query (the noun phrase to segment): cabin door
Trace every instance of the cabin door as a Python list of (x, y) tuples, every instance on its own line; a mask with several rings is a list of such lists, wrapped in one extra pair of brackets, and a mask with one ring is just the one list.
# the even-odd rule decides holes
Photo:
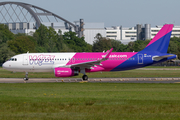
[(28, 55), (24, 55), (23, 58), (23, 65), (28, 65)]

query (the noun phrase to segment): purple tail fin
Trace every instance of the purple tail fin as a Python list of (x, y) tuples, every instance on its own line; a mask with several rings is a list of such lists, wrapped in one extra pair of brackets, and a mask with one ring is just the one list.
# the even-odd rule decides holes
[(171, 35), (171, 33), (173, 28), (173, 24), (165, 24), (161, 29), (156, 35), (150, 42), (143, 51), (155, 51), (163, 53), (167, 53), (168, 48)]

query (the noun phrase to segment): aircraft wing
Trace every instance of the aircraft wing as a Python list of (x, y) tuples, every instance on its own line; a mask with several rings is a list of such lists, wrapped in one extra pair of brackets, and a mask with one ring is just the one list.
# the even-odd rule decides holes
[(159, 61), (165, 58), (171, 57), (175, 55), (165, 55), (163, 56), (154, 56), (153, 59), (155, 61)]
[(75, 64), (68, 65), (68, 67), (74, 67), (85, 68), (89, 68), (94, 66), (95, 65), (102, 65), (100, 64), (103, 60), (104, 61), (108, 59), (113, 49), (112, 47), (103, 58), (99, 60), (93, 61), (84, 62)]

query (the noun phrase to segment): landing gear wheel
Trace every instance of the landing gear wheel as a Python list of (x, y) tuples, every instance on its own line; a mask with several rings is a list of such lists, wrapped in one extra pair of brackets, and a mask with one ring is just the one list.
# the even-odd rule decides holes
[(25, 81), (29, 80), (29, 78), (24, 78), (24, 82)]
[(24, 79), (24, 81), (28, 81), (29, 80), (28, 76), (28, 72), (27, 71)]
[(88, 79), (88, 76), (87, 75), (83, 75), (82, 79), (85, 81), (89, 80)]

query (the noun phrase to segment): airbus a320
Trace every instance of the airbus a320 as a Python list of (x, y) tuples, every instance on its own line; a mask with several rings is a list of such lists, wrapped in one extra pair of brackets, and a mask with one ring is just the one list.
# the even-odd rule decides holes
[(88, 76), (86, 74), (87, 72), (110, 71), (121, 71), (133, 69), (148, 66), (153, 64), (162, 62), (173, 59), (177, 57), (175, 54), (171, 54), (167, 53), (168, 48), (172, 30), (173, 28), (173, 24), (167, 24), (162, 27), (162, 28), (157, 34), (143, 50), (138, 52), (112, 52), (113, 48), (112, 48), (106, 52), (91, 52), (85, 53), (87, 52), (77, 53), (29, 53), (21, 54), (14, 56), (3, 64), (3, 68), (10, 71), (19, 72), (25, 72), (26, 74), (24, 80), (28, 80), (28, 72), (54, 72), (55, 77), (69, 77), (79, 75), (79, 73), (83, 73), (82, 79), (84, 80), (88, 80)]

